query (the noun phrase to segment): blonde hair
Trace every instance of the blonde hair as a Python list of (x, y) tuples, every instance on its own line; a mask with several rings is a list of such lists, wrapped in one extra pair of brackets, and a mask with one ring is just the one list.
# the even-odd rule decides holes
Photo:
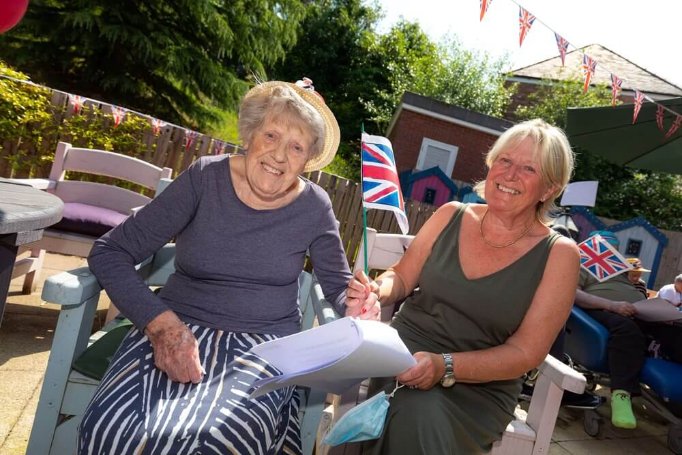
[[(496, 141), (486, 156), (486, 164), (489, 170), (502, 151), (507, 150), (527, 138), (531, 139), (535, 145), (534, 153), (540, 164), (539, 170), (543, 185), (547, 188), (554, 187), (553, 191), (545, 201), (538, 201), (536, 208), (536, 218), (546, 225), (550, 219), (549, 213), (557, 209), (554, 200), (563, 192), (569, 181), (573, 172), (574, 164), (574, 154), (571, 149), (569, 142), (565, 134), (561, 129), (551, 125), (540, 119), (534, 119), (517, 124), (505, 131)], [(485, 181), (480, 181), (475, 185), (474, 189), (479, 196), (485, 199)]]
[(313, 146), (310, 160), (321, 153), (324, 145), (325, 131), (324, 121), (319, 112), (299, 95), (294, 89), (283, 84), (262, 89), (258, 86), (247, 93), (242, 102), (239, 109), (238, 128), (239, 136), (242, 144), (250, 144), (254, 134), (264, 123), (267, 118), (282, 120), (288, 123), (299, 123), (308, 129), (313, 138)]

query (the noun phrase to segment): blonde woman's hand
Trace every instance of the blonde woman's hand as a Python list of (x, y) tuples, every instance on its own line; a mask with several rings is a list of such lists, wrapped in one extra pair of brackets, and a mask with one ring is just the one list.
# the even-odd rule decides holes
[(434, 353), (420, 351), (413, 354), (417, 364), (400, 374), (396, 378), (399, 382), (409, 387), (427, 391), (439, 383), (445, 372), (445, 363), (442, 355)]
[(375, 281), (369, 279), (363, 271), (359, 270), (349, 282), (346, 293), (346, 309), (345, 316), (357, 317), (363, 319), (380, 320), (380, 303), (378, 298), (379, 286)]

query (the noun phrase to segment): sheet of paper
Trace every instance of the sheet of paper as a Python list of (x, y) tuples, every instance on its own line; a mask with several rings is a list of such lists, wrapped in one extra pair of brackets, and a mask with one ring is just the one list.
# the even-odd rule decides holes
[(650, 299), (646, 299), (633, 303), (637, 309), (637, 313), (636, 317), (644, 321), (657, 322), (674, 321), (682, 319), (682, 312), (676, 307), (666, 300), (661, 298), (654, 298)]
[(342, 318), (330, 323), (255, 346), (250, 350), (254, 353), (267, 360), (272, 365), (285, 374), (310, 370), (333, 362), (355, 349), (361, 341), (357, 326), (351, 318)]
[[(341, 393), (352, 385), (368, 377), (395, 376), (416, 363), (395, 330), (386, 324), (376, 321), (368, 321), (349, 318), (343, 318), (331, 323), (287, 337), (276, 340), (254, 347), (252, 351), (270, 362), (285, 373), (280, 376), (260, 380), (255, 383), (257, 390), (252, 393), (252, 398), (282, 387), (293, 385), (300, 385), (313, 387), (335, 393)], [(306, 360), (292, 359), (299, 355), (299, 349), (303, 350)], [(323, 348), (319, 345), (327, 343), (331, 344)], [(284, 371), (279, 365), (284, 365), (288, 370)], [(313, 349), (308, 344), (316, 345)]]

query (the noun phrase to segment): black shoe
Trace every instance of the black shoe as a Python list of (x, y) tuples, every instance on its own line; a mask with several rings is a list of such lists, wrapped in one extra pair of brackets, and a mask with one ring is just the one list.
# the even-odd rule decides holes
[(578, 394), (569, 391), (565, 391), (561, 401), (561, 405), (569, 408), (586, 409), (595, 409), (606, 401), (606, 398), (588, 393)]
[(530, 402), (534, 390), (533, 386), (524, 382), (522, 385), (522, 390), (519, 396), (519, 400), (526, 401)]

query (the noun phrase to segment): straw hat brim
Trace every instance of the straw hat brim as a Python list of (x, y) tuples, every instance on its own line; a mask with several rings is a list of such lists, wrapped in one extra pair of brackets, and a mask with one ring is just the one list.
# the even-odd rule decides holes
[(304, 168), (304, 172), (310, 172), (320, 170), (332, 162), (337, 152), (340, 141), (340, 130), (335, 117), (320, 95), (311, 90), (300, 87), (295, 84), (281, 81), (267, 81), (259, 84), (252, 88), (245, 96), (265, 90), (269, 90), (278, 86), (287, 86), (293, 89), (298, 94), (320, 114), (323, 120), (325, 128), (325, 133), (321, 150), (316, 156), (308, 160)]

